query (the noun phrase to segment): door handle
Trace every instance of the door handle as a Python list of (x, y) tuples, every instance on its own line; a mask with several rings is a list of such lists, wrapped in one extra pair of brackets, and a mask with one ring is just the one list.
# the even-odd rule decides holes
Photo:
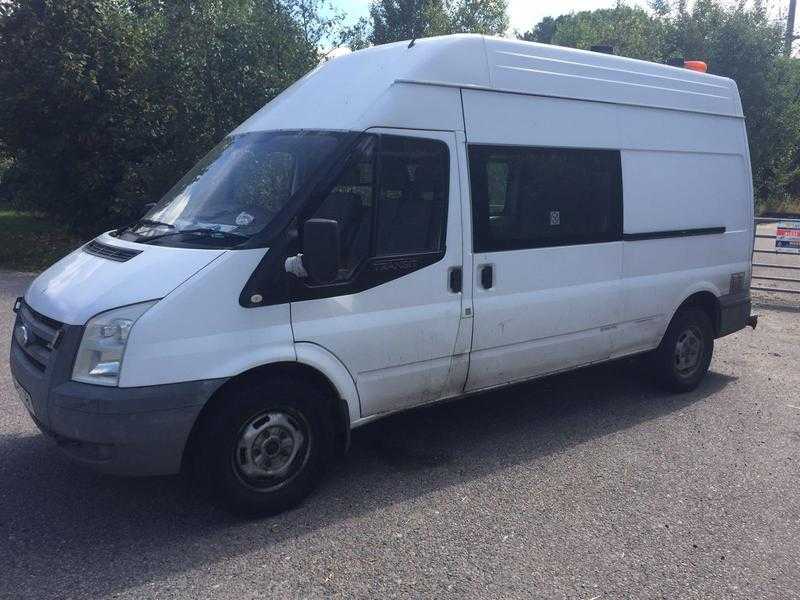
[(493, 269), (492, 265), (483, 265), (480, 270), (480, 279), (481, 285), (483, 289), (489, 289), (493, 287)]
[(449, 280), (448, 284), (449, 290), (453, 293), (458, 293), (462, 291), (463, 284), (462, 269), (461, 267), (452, 267), (449, 272)]

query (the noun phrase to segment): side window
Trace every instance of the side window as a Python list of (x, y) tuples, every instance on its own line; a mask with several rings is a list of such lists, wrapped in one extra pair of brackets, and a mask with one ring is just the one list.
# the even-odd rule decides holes
[(361, 145), (325, 196), (313, 217), (336, 220), (339, 225), (341, 250), (338, 282), (345, 281), (352, 277), (358, 267), (369, 258), (399, 256), (443, 251), (448, 199), (449, 169), (449, 150), (444, 142), (434, 140), (384, 135), (365, 137)]
[(473, 241), (476, 252), (483, 252), (613, 241), (622, 238), (622, 189), (620, 151), (598, 150), (472, 146), (469, 150), (473, 213)]
[(487, 190), (489, 214), (490, 218), (501, 216), (505, 213), (506, 201), (509, 190), (509, 185), (511, 181), (510, 172), (510, 163), (505, 160), (496, 158), (486, 163)]
[(379, 191), (374, 256), (385, 256), (436, 252), (443, 249), (449, 181), (449, 155), (447, 146), (443, 142), (423, 139), (391, 136), (386, 135), (381, 138)]
[(314, 217), (336, 220), (339, 224), (340, 238), (340, 267), (339, 280), (347, 279), (354, 271), (369, 255), (374, 210), (375, 170), (375, 160), (377, 144), (377, 137), (369, 138), (356, 152), (323, 200)]

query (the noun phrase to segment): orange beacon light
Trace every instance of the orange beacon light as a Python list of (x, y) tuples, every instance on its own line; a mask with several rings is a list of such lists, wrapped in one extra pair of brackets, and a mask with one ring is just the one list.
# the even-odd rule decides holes
[(708, 68), (706, 63), (702, 61), (694, 60), (685, 60), (684, 63), (684, 68), (703, 73), (706, 73)]

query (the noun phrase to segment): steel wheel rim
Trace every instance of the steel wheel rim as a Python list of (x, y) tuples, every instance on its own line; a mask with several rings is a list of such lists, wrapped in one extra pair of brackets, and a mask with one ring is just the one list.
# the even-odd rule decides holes
[(307, 462), (310, 448), (310, 431), (306, 419), (297, 413), (281, 410), (270, 410), (259, 414), (249, 419), (239, 431), (233, 451), (232, 460), (234, 471), (243, 483), (260, 491), (269, 491), (284, 486), (299, 473)]
[(702, 335), (698, 329), (694, 327), (690, 327), (679, 335), (675, 345), (674, 364), (677, 373), (682, 377), (687, 378), (694, 374), (698, 369), (700, 365), (704, 350), (704, 344)]

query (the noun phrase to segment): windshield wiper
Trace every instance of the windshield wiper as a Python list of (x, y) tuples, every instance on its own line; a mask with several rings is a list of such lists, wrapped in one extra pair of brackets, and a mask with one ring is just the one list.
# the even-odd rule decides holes
[(170, 229), (175, 229), (175, 225), (167, 223), (160, 221), (148, 219), (140, 219), (134, 224), (138, 224), (154, 226), (161, 226), (166, 227)]
[(153, 227), (165, 227), (169, 229), (175, 229), (175, 225), (155, 220), (150, 219), (142, 218), (129, 225), (118, 230), (118, 233), (127, 231), (131, 231), (138, 226), (143, 225)]
[(153, 227), (165, 227), (169, 229), (173, 229), (176, 227), (171, 224), (151, 219), (141, 218), (129, 225), (120, 228), (115, 231), (116, 235), (126, 232), (130, 232), (142, 225)]
[(244, 241), (247, 237), (242, 235), (210, 228), (194, 228), (192, 229), (180, 229), (149, 237), (140, 241), (143, 243), (148, 243), (157, 240), (182, 234), (191, 235), (215, 239), (225, 238), (229, 239), (234, 238)]
[(168, 229), (175, 229), (175, 226), (170, 223), (164, 223), (164, 221), (155, 221), (152, 219), (140, 219), (133, 225), (151, 225), (154, 227), (165, 227)]

